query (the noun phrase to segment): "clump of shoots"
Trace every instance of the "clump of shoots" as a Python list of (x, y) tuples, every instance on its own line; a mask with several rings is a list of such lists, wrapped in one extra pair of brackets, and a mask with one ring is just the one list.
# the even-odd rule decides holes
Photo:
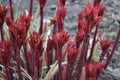
[[(38, 32), (34, 31), (29, 31), (30, 26), (31, 28), (32, 18), (34, 18), (32, 11), (33, 6), (33, 0), (30, 0), (29, 10), (29, 14), (24, 13), (19, 16), (15, 21), (14, 18), (14, 12), (13, 7), (12, 0), (9, 0), (9, 7), (4, 6), (0, 4), (0, 65), (4, 66), (0, 72), (1, 77), (6, 80), (15, 80), (13, 79), (22, 80), (74, 80), (72, 79), (81, 80), (98, 80), (98, 78), (102, 70), (106, 69), (114, 53), (115, 49), (117, 46), (120, 36), (120, 29), (119, 27), (118, 33), (113, 45), (112, 42), (101, 36), (97, 36), (99, 33), (99, 25), (102, 19), (105, 12), (105, 7), (99, 3), (102, 0), (95, 0), (87, 5), (83, 11), (75, 14), (78, 14), (78, 30), (74, 39), (69, 36), (69, 32), (66, 32), (64, 28), (64, 21), (67, 14), (67, 9), (65, 6), (66, 0), (57, 0), (58, 4), (56, 14), (50, 21), (50, 23), (43, 23), (44, 17), (44, 10), (47, 0), (38, 0), (38, 4), (40, 8), (40, 26), (35, 26), (40, 28)], [(93, 60), (95, 54), (99, 54), (96, 52), (94, 52), (96, 48), (96, 44), (97, 45), (101, 46), (101, 51), (98, 61)], [(6, 38), (6, 33), (3, 27), (7, 27), (2, 24), (6, 23), (8, 28), (9, 37)], [(89, 47), (89, 43), (91, 36), (95, 36), (93, 38), (92, 44), (90, 49)], [(46, 35), (48, 26), (49, 27), (51, 27), (51, 33), (48, 35)], [(94, 35), (90, 34), (94, 28), (95, 30)], [(5, 14), (10, 10), (10, 16)], [(112, 50), (111, 52), (109, 49), (110, 47)]]

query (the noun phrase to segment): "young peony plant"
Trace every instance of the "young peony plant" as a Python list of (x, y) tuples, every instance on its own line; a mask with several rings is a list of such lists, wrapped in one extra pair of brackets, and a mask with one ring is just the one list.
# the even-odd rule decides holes
[[(47, 0), (38, 0), (38, 4), (40, 8), (40, 25), (35, 27), (39, 27), (38, 33), (34, 31), (30, 33), (29, 29), (31, 26), (32, 20), (34, 20), (34, 17), (32, 13), (33, 1), (34, 0), (30, 0), (29, 10), (29, 14), (23, 13), (20, 17), (15, 20), (14, 19), (14, 10), (12, 2), (12, 0), (9, 0), (9, 7), (4, 6), (0, 4), (0, 65), (4, 67), (2, 67), (0, 73), (0, 77), (4, 79), (5, 80), (16, 80), (14, 79), (21, 80), (75, 80), (98, 80), (98, 78), (102, 70), (106, 69), (114, 53), (116, 47), (118, 43), (120, 36), (120, 28), (119, 28), (117, 36), (113, 45), (111, 41), (110, 41), (100, 36), (97, 36), (99, 27), (99, 25), (102, 19), (105, 12), (105, 8), (101, 3), (100, 5), (101, 0), (94, 0), (85, 7), (84, 11), (80, 12), (78, 15), (78, 30), (74, 39), (70, 37), (69, 33), (65, 31), (64, 26), (64, 21), (67, 14), (67, 9), (65, 6), (66, 0), (57, 0), (58, 4), (57, 11), (56, 9), (56, 14), (50, 21), (50, 23), (45, 23), (43, 22), (44, 18), (44, 9), (45, 5), (47, 2)], [(101, 49), (101, 51), (98, 61), (94, 61), (93, 56), (98, 52), (94, 52), (98, 43), (100, 43)], [(5, 37), (6, 33), (4, 29), (5, 25), (3, 24), (6, 23), (8, 28), (9, 37), (7, 38)], [(46, 29), (48, 26), (52, 28), (50, 35), (46, 37), (47, 30)], [(91, 36), (91, 35), (94, 36), (93, 39), (92, 44), (90, 49), (89, 47), (89, 43)], [(91, 33), (94, 28), (95, 30), (94, 35), (92, 35)], [(10, 10), (10, 16), (6, 13)], [(111, 52), (110, 53), (109, 48), (112, 48)], [(45, 24), (45, 28), (44, 25)]]

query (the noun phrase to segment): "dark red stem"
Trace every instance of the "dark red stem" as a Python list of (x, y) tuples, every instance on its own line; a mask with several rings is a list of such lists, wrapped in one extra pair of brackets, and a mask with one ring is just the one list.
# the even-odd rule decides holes
[(9, 66), (7, 65), (5, 65), (5, 68), (8, 80), (12, 80), (11, 77), (10, 71), (9, 70)]
[(84, 41), (80, 55), (80, 57), (78, 63), (78, 68), (77, 66), (78, 71), (77, 76), (77, 80), (79, 80), (81, 75), (83, 65), (85, 60), (84, 61), (85, 55), (86, 50), (85, 52), (86, 46), (87, 45)]
[(74, 64), (72, 64), (68, 61), (67, 67), (66, 80), (72, 80), (72, 73), (74, 66)]
[(69, 65), (70, 66), (69, 62), (67, 65), (67, 71), (66, 76), (66, 80), (70, 80), (70, 77), (69, 79), (70, 76), (69, 77), (70, 74), (71, 73), (70, 69)]
[(33, 0), (30, 0), (29, 12), (29, 15), (32, 16), (32, 10), (33, 4)]
[(42, 34), (43, 24), (43, 7), (41, 7), (40, 10), (40, 23), (39, 34), (41, 35)]
[(57, 33), (56, 22), (53, 27), (53, 35)]
[(63, 31), (63, 24), (65, 24), (61, 21), (59, 22), (58, 23), (58, 31), (59, 33), (62, 29)]
[(14, 14), (13, 9), (12, 0), (9, 0), (10, 11), (11, 19), (14, 20)]
[(18, 50), (16, 50), (16, 54), (17, 58), (16, 56), (17, 65), (18, 73), (18, 77), (19, 79), (17, 80), (22, 80), (23, 79), (21, 71), (21, 67), (20, 69), (21, 65), (20, 61), (21, 63), (20, 58), (20, 49), (19, 48), (15, 48)]
[(48, 61), (47, 66), (47, 73), (49, 71), (50, 67), (50, 66), (52, 63), (52, 50), (51, 50), (47, 52)]
[[(43, 67), (39, 64), (40, 62), (39, 57), (36, 61), (35, 59), (35, 64), (38, 71), (36, 72), (37, 75), (34, 77), (39, 78), (40, 75), (41, 77), (41, 67)], [(35, 73), (34, 73), (34, 74), (35, 74)]]
[(115, 43), (112, 49), (110, 56), (109, 56), (107, 61), (106, 62), (105, 68), (107, 68), (108, 65), (114, 53), (115, 49), (117, 46), (120, 36), (120, 27), (116, 38)]
[(62, 46), (59, 45), (59, 48), (57, 48), (58, 53), (57, 51), (57, 53), (58, 57), (57, 55), (58, 59), (58, 63), (59, 73), (59, 80), (62, 80), (62, 69), (61, 64), (62, 52)]
[(99, 60), (101, 63), (104, 58), (105, 54), (105, 53), (106, 52), (102, 52)]
[(23, 47), (24, 49), (24, 55), (26, 63), (27, 70), (30, 75), (31, 75), (31, 72), (30, 63), (28, 59), (27, 52), (27, 45), (25, 43)]
[(90, 53), (90, 57), (89, 55), (88, 61), (91, 61), (92, 58), (95, 45), (96, 38), (98, 30), (99, 25), (96, 25), (96, 28), (93, 41), (92, 43), (92, 47)]
[(87, 55), (89, 43), (89, 36), (86, 42), (86, 46), (85, 51), (84, 55), (85, 53), (84, 60), (86, 63), (87, 59)]
[(83, 44), (82, 47), (80, 54), (80, 55), (77, 68), (78, 70), (77, 76), (77, 80), (80, 80), (82, 69), (86, 60), (86, 58), (88, 46), (89, 39), (88, 28), (86, 28), (85, 36), (86, 35), (84, 38)]
[(35, 49), (32, 49), (32, 77), (33, 79), (31, 80), (35, 80), (34, 71), (35, 73)]
[(0, 28), (0, 31), (1, 41), (5, 40), (4, 39), (4, 34), (2, 28)]

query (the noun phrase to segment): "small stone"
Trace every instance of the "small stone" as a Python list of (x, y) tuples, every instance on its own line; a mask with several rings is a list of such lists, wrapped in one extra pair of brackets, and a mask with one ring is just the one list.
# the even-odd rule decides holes
[(120, 69), (119, 68), (117, 68), (115, 69), (110, 73), (115, 77), (116, 77), (120, 78)]
[(99, 79), (97, 80), (113, 80), (112, 76), (110, 75), (108, 71), (103, 71), (100, 75)]
[(56, 5), (51, 5), (50, 8), (50, 10), (56, 10)]

